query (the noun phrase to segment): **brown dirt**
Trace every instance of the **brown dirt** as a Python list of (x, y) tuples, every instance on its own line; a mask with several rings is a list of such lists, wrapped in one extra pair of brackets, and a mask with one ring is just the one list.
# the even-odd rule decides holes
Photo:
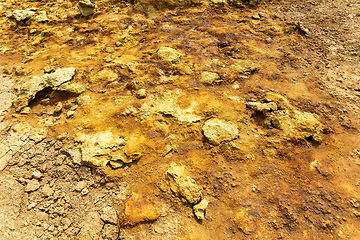
[[(3, 68), (0, 91), (1, 146), (0, 151), (0, 187), (0, 217), (5, 220), (0, 225), (0, 239), (360, 239), (360, 176), (359, 103), (360, 91), (359, 53), (359, 1), (261, 1), (255, 6), (234, 7), (229, 4), (185, 6), (156, 10), (152, 8), (146, 13), (134, 11), (132, 4), (121, 1), (96, 1), (98, 13), (87, 18), (80, 16), (74, 1), (6, 1), (0, 5), (0, 64)], [(43, 68), (76, 67), (76, 75), (72, 81), (86, 85), (86, 91), (79, 96), (89, 95), (92, 100), (90, 104), (78, 106), (73, 116), (68, 118), (65, 113), (76, 104), (76, 95), (63, 92), (46, 92), (31, 102), (29, 114), (18, 114), (9, 104), (14, 98), (11, 88), (20, 81), (43, 74)], [(316, 114), (323, 125), (323, 140), (319, 142), (310, 137), (298, 140), (284, 138), (282, 130), (264, 123), (265, 116), (245, 107), (248, 101), (264, 102), (268, 92), (281, 94), (298, 110)], [(76, 138), (79, 133), (93, 134), (108, 131), (127, 139), (136, 139), (136, 150), (141, 149), (141, 158), (118, 169), (84, 165)], [(209, 203), (204, 220), (196, 220), (191, 205), (171, 192), (165, 174), (172, 161), (184, 166), (187, 175), (194, 179)], [(209, 143), (202, 133), (203, 122), (214, 117), (231, 122), (239, 126), (239, 135), (235, 140), (215, 146)], [(31, 7), (46, 11), (49, 21), (42, 23), (33, 21), (17, 22), (4, 16), (5, 12)], [(159, 47), (170, 47), (184, 54), (180, 61), (172, 64), (164, 62), (156, 53)], [(201, 120), (190, 123), (180, 121), (178, 117), (160, 109), (178, 109), (199, 116)], [(255, 71), (239, 73), (232, 67), (240, 60), (251, 60), (257, 67)], [(217, 72), (222, 80), (205, 86), (199, 79), (202, 71)], [(129, 216), (124, 220), (125, 212), (140, 214), (129, 219), (153, 219), (157, 220), (127, 224)], [(116, 211), (116, 222), (109, 222), (109, 215), (103, 212), (110, 207)], [(147, 90), (147, 98), (139, 99), (135, 97), (138, 86)], [(302, 21), (311, 34), (307, 35), (296, 26), (295, 21)], [(64, 105), (61, 115), (52, 114), (59, 101)], [(260, 12), (265, 14), (260, 20), (251, 17)]]

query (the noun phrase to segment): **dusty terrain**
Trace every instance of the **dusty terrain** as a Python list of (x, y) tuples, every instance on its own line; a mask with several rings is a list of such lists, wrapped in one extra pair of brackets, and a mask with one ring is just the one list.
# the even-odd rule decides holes
[(93, 1), (94, 5), (81, 1), (90, 16), (82, 16), (75, 1), (25, 1), (1, 0), (0, 5), (0, 82), (0, 239), (350, 239), (360, 239), (360, 146), (359, 131), (360, 63), (359, 2), (354, 0), (342, 1), (254, 1), (224, 0), (162, 1), (142, 0), (125, 2), (113, 0)]

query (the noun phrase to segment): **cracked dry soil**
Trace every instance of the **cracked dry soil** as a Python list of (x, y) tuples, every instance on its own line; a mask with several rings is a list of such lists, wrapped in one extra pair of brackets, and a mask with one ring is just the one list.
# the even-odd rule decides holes
[(2, 0), (0, 4), (0, 64), (2, 73), (0, 79), (0, 239), (297, 239), (360, 239), (360, 173), (359, 106), (360, 88), (359, 57), (359, 2), (354, 0), (336, 1), (251, 1), (229, 0), (155, 1), (147, 0), (125, 1), (107, 0), (91, 1), (68, 1), (24, 1)]

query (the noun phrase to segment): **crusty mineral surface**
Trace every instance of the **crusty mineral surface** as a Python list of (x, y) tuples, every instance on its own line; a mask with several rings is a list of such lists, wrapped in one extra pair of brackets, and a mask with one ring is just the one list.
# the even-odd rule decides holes
[(62, 1), (2, 0), (0, 8), (0, 239), (97, 239), (101, 240), (136, 239), (360, 239), (360, 130), (359, 1), (220, 0), (133, 0)]

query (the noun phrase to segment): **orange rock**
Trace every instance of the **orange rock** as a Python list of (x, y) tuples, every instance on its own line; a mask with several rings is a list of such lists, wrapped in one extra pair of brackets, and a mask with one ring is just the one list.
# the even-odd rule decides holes
[(157, 200), (150, 197), (146, 195), (141, 195), (137, 193), (133, 192), (132, 195), (125, 205), (125, 209), (123, 221), (124, 225), (135, 225), (141, 222), (148, 221), (153, 221), (157, 219), (161, 214)]

